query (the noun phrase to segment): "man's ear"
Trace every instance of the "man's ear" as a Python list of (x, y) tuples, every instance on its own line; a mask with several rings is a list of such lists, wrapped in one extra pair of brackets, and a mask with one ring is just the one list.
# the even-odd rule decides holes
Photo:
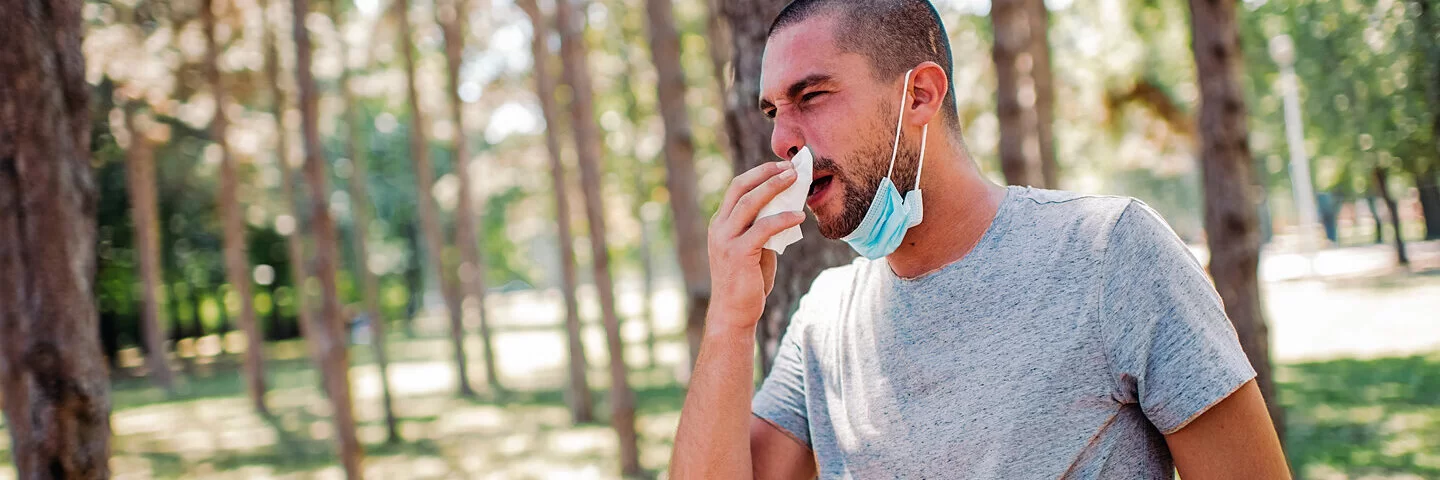
[(920, 126), (932, 123), (937, 123), (944, 97), (949, 94), (949, 79), (944, 69), (934, 62), (926, 61), (918, 65), (915, 69), (910, 93), (910, 99), (906, 105), (907, 111), (904, 117), (906, 122), (914, 126)]

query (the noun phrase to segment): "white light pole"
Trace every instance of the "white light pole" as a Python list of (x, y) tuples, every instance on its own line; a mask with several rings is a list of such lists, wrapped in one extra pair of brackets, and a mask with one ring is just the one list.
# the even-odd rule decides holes
[(1298, 217), (1298, 229), (1300, 245), (1308, 260), (1310, 274), (1315, 274), (1314, 261), (1316, 246), (1316, 228), (1319, 221), (1309, 164), (1305, 147), (1301, 113), (1298, 95), (1298, 84), (1294, 69), (1295, 54), (1293, 41), (1288, 35), (1282, 34), (1272, 38), (1269, 43), (1269, 52), (1280, 68), (1279, 84), (1283, 99), (1284, 117), (1290, 165), (1290, 176)]

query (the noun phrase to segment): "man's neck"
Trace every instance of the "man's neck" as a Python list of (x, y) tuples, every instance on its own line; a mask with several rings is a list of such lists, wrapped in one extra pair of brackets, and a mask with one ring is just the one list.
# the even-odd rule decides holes
[(932, 149), (922, 172), (921, 187), (923, 198), (923, 222), (908, 230), (899, 248), (886, 258), (894, 274), (902, 278), (915, 278), (960, 260), (974, 248), (994, 220), (1005, 194), (1005, 187), (992, 183), (981, 174), (964, 151), (942, 137), (932, 139), (928, 148)]

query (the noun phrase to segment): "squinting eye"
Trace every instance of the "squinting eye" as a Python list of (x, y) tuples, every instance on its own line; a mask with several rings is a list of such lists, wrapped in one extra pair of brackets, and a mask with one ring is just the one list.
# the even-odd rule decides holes
[(811, 92), (806, 94), (802, 96), (802, 102), (808, 102), (816, 98), (821, 95), (828, 93), (824, 91), (819, 91), (815, 92)]

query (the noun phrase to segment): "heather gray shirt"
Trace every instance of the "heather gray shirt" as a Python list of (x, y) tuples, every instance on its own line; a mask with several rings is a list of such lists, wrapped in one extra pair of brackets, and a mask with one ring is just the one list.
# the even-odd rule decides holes
[(1173, 464), (1162, 435), (1178, 430), (1255, 376), (1201, 266), (1153, 209), (1134, 199), (1010, 187), (991, 226), (971, 253), (959, 261), (915, 279), (899, 279), (884, 260), (858, 261), (823, 272), (803, 299), (783, 339), (772, 371), (753, 400), (753, 412), (813, 449), (822, 478), (1058, 478), (1173, 479)]

